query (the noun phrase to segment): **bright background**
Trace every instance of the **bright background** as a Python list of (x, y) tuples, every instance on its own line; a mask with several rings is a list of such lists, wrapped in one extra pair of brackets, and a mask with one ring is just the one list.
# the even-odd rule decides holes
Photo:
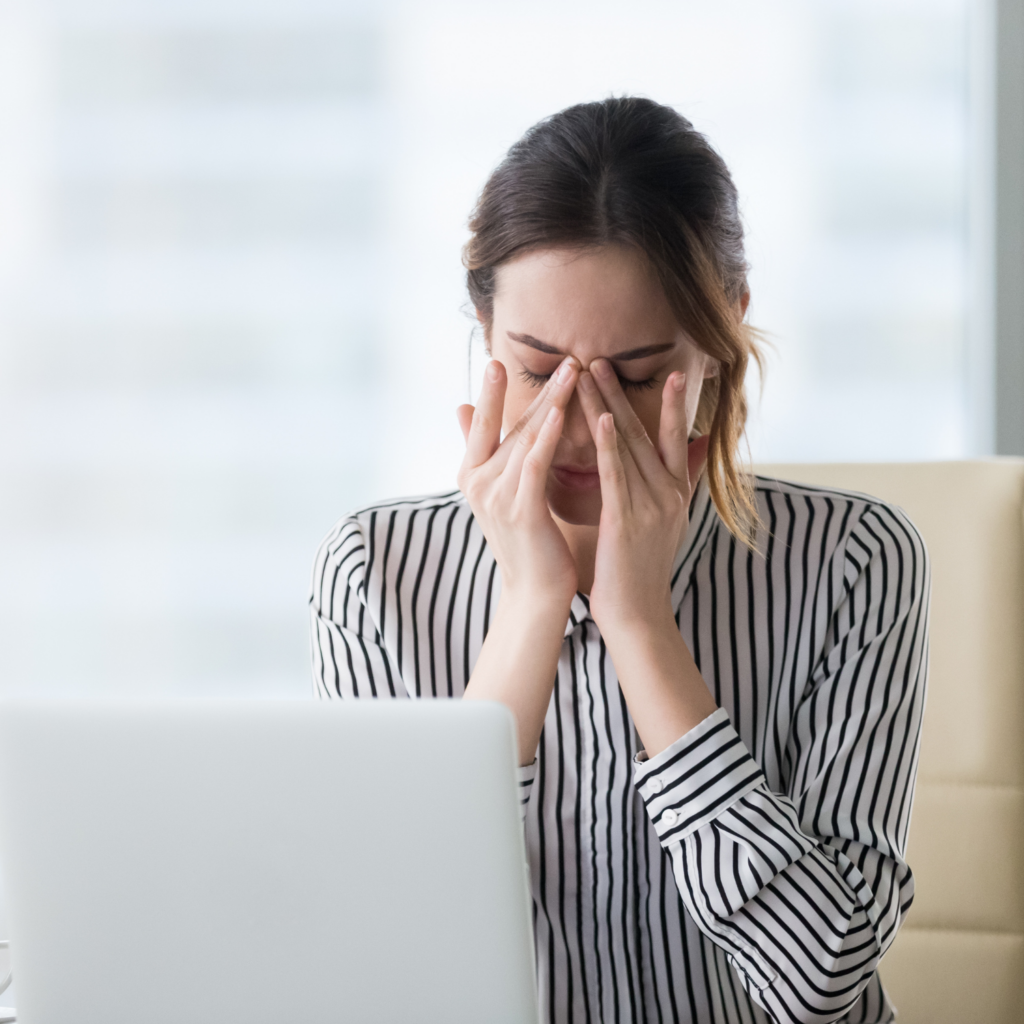
[(462, 446), (454, 415), (483, 364), (478, 340), (470, 374), (471, 331), (459, 258), (469, 211), (490, 169), (530, 123), (573, 102), (636, 92), (675, 106), (706, 132), (735, 172), (748, 233), (753, 319), (776, 345), (750, 430), (754, 457), (773, 460), (920, 459), (957, 457), (989, 450), (985, 351), (971, 299), (978, 275), (972, 232), (977, 157), (971, 0), (729, 0), (374, 3), (330, 0), (0, 0), (0, 692), (157, 692), (303, 694), (310, 692), (305, 598), (316, 543), (343, 512), (381, 497), (452, 488)]
[(988, 453), (992, 431), (987, 252), (986, 43), (980, 0), (726, 0), (379, 2), (286, 0), (0, 0), (0, 692), (309, 694), (306, 601), (310, 565), (318, 540), (346, 510), (382, 497), (452, 488), (462, 446), (454, 415), (484, 363), (466, 311), (460, 252), (473, 199), (507, 147), (535, 120), (575, 102), (637, 92), (675, 106), (711, 137), (735, 173), (748, 232), (753, 320), (776, 344), (750, 430), (753, 455), (764, 460), (933, 459)]

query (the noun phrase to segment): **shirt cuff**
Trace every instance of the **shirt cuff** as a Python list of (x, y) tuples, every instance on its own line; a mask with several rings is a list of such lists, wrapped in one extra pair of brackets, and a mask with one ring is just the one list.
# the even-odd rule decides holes
[(521, 814), (525, 819), (526, 809), (529, 801), (537, 771), (538, 761), (536, 757), (531, 764), (524, 766), (519, 766), (517, 770), (517, 777)]
[(635, 759), (635, 784), (664, 847), (678, 842), (716, 817), (747, 793), (764, 782), (763, 774), (732, 725), (726, 710), (720, 708), (678, 740), (649, 760), (642, 751)]

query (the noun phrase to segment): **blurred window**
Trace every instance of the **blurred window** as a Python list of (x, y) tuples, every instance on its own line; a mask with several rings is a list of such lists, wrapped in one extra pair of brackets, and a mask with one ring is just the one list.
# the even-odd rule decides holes
[(970, 454), (968, 262), (969, 0), (719, 0), (703, 2), (338, 3), (321, 0), (11, 0), (0, 9), (0, 257), (0, 673), (8, 689), (308, 693), (305, 604), (309, 565), (318, 539), (344, 511), (380, 496), (452, 488), (462, 445), (453, 413), (479, 375), (484, 357), (467, 312), (460, 258), (468, 212), (488, 172), (530, 123), (572, 102), (637, 92), (677, 107), (711, 138), (735, 173), (747, 226), (754, 320), (773, 340), (762, 402), (755, 401), (750, 433), (755, 457), (774, 460), (925, 459)]

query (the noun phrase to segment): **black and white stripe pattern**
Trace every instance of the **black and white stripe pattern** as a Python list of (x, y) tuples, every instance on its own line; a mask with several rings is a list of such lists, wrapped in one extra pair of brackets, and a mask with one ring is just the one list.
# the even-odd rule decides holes
[[(764, 525), (755, 555), (731, 538), (701, 485), (693, 502), (690, 533), (675, 566), (672, 594), (678, 625), (720, 709), (657, 757), (645, 759), (600, 634), (581, 595), (574, 598), (537, 760), (522, 772), (542, 1015), (548, 1022), (622, 1022), (891, 1021), (894, 1017), (875, 970), (913, 899), (913, 880), (904, 856), (917, 760), (927, 661), (928, 563), (921, 539), (901, 511), (866, 497), (759, 478), (757, 496)], [(314, 682), (321, 697), (459, 697), (465, 689), (501, 590), (494, 559), (461, 493), (380, 504), (341, 521), (324, 541), (315, 563), (311, 606)]]

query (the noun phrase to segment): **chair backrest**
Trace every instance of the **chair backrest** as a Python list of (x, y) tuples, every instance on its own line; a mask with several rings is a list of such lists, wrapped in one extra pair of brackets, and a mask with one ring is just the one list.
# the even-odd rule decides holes
[(1019, 1024), (1024, 1018), (1024, 459), (902, 464), (767, 465), (755, 467), (760, 475), (869, 493), (904, 509), (925, 538), (932, 562), (930, 669), (919, 772), (907, 858), (916, 877), (916, 896), (906, 924), (882, 963), (881, 975), (904, 1024)]

